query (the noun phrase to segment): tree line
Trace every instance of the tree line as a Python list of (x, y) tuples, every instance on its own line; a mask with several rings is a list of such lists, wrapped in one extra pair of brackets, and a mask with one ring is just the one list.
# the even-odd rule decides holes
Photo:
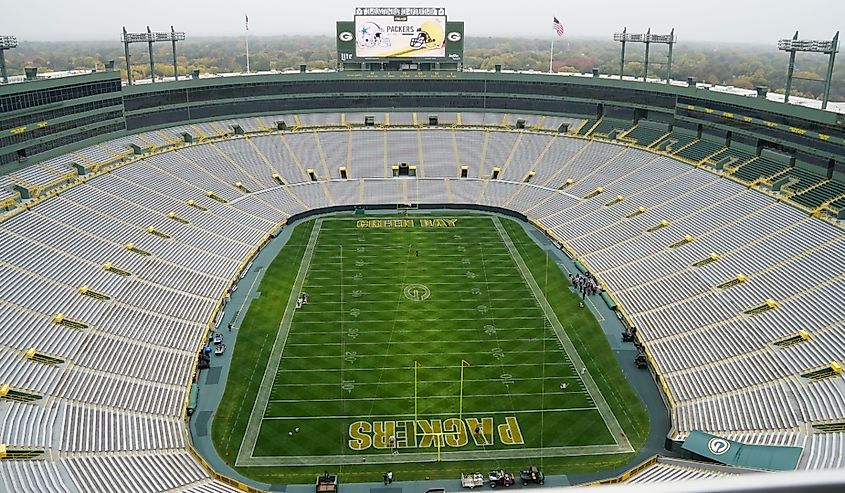
[[(775, 92), (785, 92), (788, 55), (772, 46), (693, 43), (680, 43), (674, 47), (672, 77), (681, 81), (691, 76), (700, 81), (752, 89), (756, 86), (766, 86)], [(123, 47), (119, 42), (92, 41), (84, 42), (32, 42), (22, 41), (16, 49), (5, 51), (9, 74), (23, 74), (23, 67), (37, 66), (40, 72), (96, 69), (112, 59), (126, 77)], [(297, 70), (302, 63), (310, 70), (333, 69), (336, 65), (335, 38), (328, 36), (250, 37), (250, 67), (252, 71)], [(510, 38), (466, 37), (464, 66), (469, 69), (492, 70), (498, 63), (508, 70), (549, 71), (550, 40)], [(244, 38), (190, 38), (177, 44), (177, 64), (181, 75), (198, 69), (203, 73), (244, 72), (246, 64)], [(596, 67), (604, 74), (618, 74), (620, 69), (620, 45), (614, 41), (564, 38), (556, 41), (553, 66), (555, 72), (589, 72)], [(822, 79), (826, 76), (827, 57), (820, 54), (799, 54), (792, 94), (814, 98), (820, 97), (823, 89)], [(149, 57), (146, 44), (135, 44), (131, 50), (132, 72), (135, 79), (150, 78)], [(643, 72), (643, 44), (629, 44), (626, 53), (625, 75), (641, 76)], [(156, 76), (172, 77), (173, 71), (169, 43), (155, 44)], [(653, 44), (650, 56), (649, 77), (666, 76), (667, 46)], [(845, 102), (845, 66), (840, 63), (832, 76), (831, 100)]]

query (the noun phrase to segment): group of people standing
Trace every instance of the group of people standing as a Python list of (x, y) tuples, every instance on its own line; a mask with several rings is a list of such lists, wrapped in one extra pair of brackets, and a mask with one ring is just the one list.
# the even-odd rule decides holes
[(580, 292), (583, 301), (588, 295), (590, 296), (600, 294), (602, 290), (597, 281), (590, 273), (573, 275), (570, 272), (569, 277), (570, 281), (577, 292)]

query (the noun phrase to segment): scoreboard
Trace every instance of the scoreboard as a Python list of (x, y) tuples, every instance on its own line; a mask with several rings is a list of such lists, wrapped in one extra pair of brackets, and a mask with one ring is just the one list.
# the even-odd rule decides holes
[(339, 70), (439, 70), (460, 70), (463, 61), (464, 31), (464, 22), (448, 21), (445, 8), (429, 7), (420, 8), (410, 7), (364, 7), (355, 9), (354, 21), (337, 21), (337, 49)]

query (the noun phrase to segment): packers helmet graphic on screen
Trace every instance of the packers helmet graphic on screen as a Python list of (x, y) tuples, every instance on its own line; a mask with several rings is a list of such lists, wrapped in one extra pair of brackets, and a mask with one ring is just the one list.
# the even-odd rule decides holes
[(444, 29), (441, 24), (433, 20), (429, 20), (421, 24), (417, 31), (416, 36), (410, 40), (410, 47), (418, 49), (423, 48), (434, 48), (440, 46), (444, 43)]

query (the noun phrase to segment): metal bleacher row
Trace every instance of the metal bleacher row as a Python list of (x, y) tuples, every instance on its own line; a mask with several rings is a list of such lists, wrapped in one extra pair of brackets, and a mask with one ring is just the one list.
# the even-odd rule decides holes
[[(364, 114), (318, 114), (236, 119), (154, 131), (87, 148), (13, 173), (7, 181), (38, 188), (43, 197), (10, 211), (0, 220), (0, 281), (6, 288), (0, 303), (0, 371), (7, 394), (0, 399), (0, 444), (35, 454), (27, 460), (0, 460), (0, 491), (233, 491), (212, 477), (186, 449), (184, 404), (197, 350), (220, 301), (256, 248), (289, 216), (315, 208), (348, 204), (479, 204), (516, 210), (536, 221), (572, 250), (614, 295), (637, 331), (667, 390), (673, 413), (672, 438), (681, 439), (694, 428), (754, 443), (790, 444), (805, 447), (799, 468), (842, 467), (845, 382), (840, 372), (845, 350), (845, 237), (841, 228), (712, 170), (690, 166), (688, 160), (709, 159), (726, 151), (692, 139), (684, 142), (643, 130), (632, 137), (664, 143), (686, 161), (649, 149), (556, 133), (563, 122), (576, 132), (585, 122), (558, 118), (495, 114), (441, 114), (437, 127), (428, 126), (428, 113), (376, 114), (373, 127), (362, 126)], [(416, 179), (394, 179), (391, 167), (401, 161), (417, 167)], [(77, 181), (71, 164), (84, 159), (92, 169), (109, 170)], [(279, 120), (287, 122), (288, 131), (275, 131)]]
[(723, 477), (746, 472), (731, 470), (730, 468), (674, 459), (657, 457), (653, 463), (631, 475), (626, 482), (632, 484), (669, 482), (705, 479)]

